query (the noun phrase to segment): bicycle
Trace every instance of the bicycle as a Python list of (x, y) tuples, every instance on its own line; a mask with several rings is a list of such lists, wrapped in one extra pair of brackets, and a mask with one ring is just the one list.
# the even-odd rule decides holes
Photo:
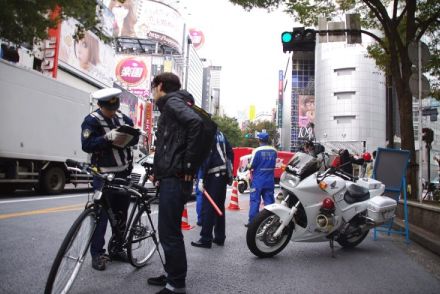
[[(108, 173), (99, 173), (98, 169), (86, 163), (82, 163), (67, 159), (66, 163), (71, 170), (99, 177), (105, 181), (101, 189), (94, 190), (92, 201), (88, 200), (83, 211), (74, 222), (64, 239), (52, 265), (45, 288), (45, 293), (67, 293), (71, 288), (87, 255), (100, 213), (102, 209), (106, 210), (113, 232), (113, 236), (109, 241), (108, 249), (113, 248), (114, 242), (126, 249), (129, 261), (133, 266), (139, 268), (145, 266), (157, 249), (162, 265), (164, 261), (158, 249), (159, 243), (151, 216), (151, 203), (157, 199), (158, 193), (150, 197), (148, 189), (124, 179), (115, 178), (114, 174)], [(127, 224), (123, 233), (118, 227), (116, 219), (107, 199), (102, 192), (105, 189), (114, 189), (125, 192), (135, 197), (135, 202), (127, 219)]]

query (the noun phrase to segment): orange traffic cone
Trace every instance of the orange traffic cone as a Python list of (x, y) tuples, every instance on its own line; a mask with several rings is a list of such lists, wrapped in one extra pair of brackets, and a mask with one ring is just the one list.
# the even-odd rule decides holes
[(236, 180), (234, 180), (232, 190), (230, 202), (228, 207), (226, 208), (229, 210), (240, 210), (239, 206), (237, 189), (238, 183)]
[(182, 214), (181, 227), (182, 230), (190, 230), (195, 226), (191, 226), (188, 221), (188, 218), (187, 207), (185, 203), (184, 209)]

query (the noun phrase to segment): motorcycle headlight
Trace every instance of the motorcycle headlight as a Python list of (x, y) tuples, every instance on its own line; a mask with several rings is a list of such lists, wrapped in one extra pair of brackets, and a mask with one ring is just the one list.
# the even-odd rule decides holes
[(283, 172), (280, 178), (280, 183), (285, 183), (292, 187), (295, 187), (300, 181), (300, 179), (298, 177), (291, 174), (287, 172)]

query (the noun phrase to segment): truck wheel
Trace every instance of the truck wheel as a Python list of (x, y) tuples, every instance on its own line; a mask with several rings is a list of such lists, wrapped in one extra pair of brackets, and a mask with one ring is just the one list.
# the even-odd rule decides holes
[(40, 179), (40, 183), (41, 191), (45, 193), (52, 194), (58, 194), (63, 192), (65, 183), (66, 181), (66, 177), (63, 169), (59, 167), (55, 166), (52, 166), (47, 169), (42, 175)]

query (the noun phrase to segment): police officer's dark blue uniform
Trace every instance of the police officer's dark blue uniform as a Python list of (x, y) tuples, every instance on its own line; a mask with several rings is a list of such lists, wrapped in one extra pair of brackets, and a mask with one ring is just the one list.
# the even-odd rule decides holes
[(259, 211), (260, 201), (260, 196), (262, 197), (265, 205), (268, 205), (274, 203), (274, 171), (276, 163), (277, 154), (276, 149), (268, 144), (269, 135), (266, 133), (261, 133), (258, 135), (261, 146), (253, 150), (250, 168), (252, 171), (252, 180), (250, 194), (250, 199), (249, 222), (250, 223)]
[[(91, 163), (99, 168), (101, 172), (109, 172), (114, 173), (117, 178), (125, 178), (130, 174), (132, 166), (132, 157), (131, 146), (136, 144), (139, 138), (135, 137), (129, 142), (125, 148), (114, 148), (113, 144), (119, 140), (124, 139), (124, 135), (115, 131), (118, 126), (125, 125), (133, 126), (133, 121), (128, 117), (117, 110), (119, 107), (119, 97), (121, 90), (114, 88), (107, 88), (92, 93), (92, 97), (98, 100), (98, 104), (100, 108), (86, 116), (81, 126), (82, 130), (81, 140), (83, 152), (91, 153)], [(105, 240), (104, 238), (107, 226), (108, 218), (106, 211), (102, 211), (94, 234), (91, 241), (92, 267), (98, 270), (105, 270), (104, 248)], [(129, 205), (129, 196), (113, 191), (106, 191), (102, 191), (107, 194), (111, 206), (114, 211), (121, 229), (125, 227), (127, 212)], [(113, 256), (109, 256), (114, 259), (124, 259), (125, 255), (121, 248), (116, 247), (114, 251)], [(94, 177), (93, 182), (93, 188), (102, 187), (103, 183), (100, 178)]]
[[(226, 237), (225, 232), (225, 206), (226, 188), (228, 180), (228, 170), (231, 166), (227, 164), (233, 162), (233, 150), (223, 133), (217, 130), (216, 139), (216, 143), (214, 144), (210, 154), (200, 169), (199, 176), (201, 183), (198, 188), (202, 191), (204, 188), (212, 198), (224, 215), (218, 216), (215, 212), (211, 204), (204, 198), (202, 202), (202, 227), (200, 235), (200, 241), (190, 243), (196, 247), (210, 248), (213, 242), (219, 245), (223, 245)], [(213, 236), (213, 228), (214, 230), (214, 239)]]

